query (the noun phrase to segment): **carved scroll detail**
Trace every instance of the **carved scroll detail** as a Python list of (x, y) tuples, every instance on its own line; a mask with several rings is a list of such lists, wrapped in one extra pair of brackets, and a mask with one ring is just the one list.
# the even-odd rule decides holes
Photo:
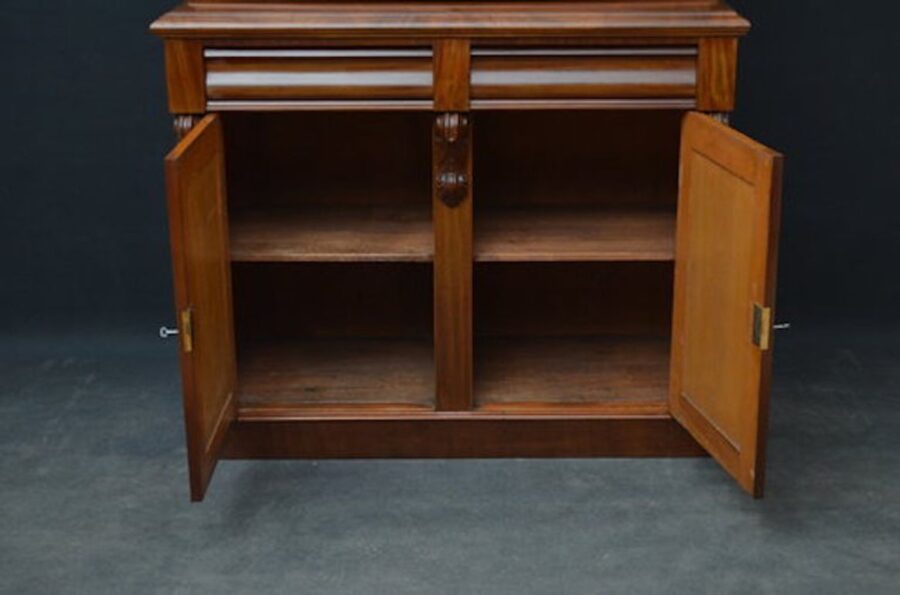
[(434, 182), (438, 197), (449, 207), (455, 207), (464, 201), (468, 195), (469, 185), (468, 171), (469, 167), (469, 125), (468, 118), (465, 114), (455, 113), (443, 113), (436, 117), (434, 138), (435, 146), (434, 156), (435, 162), (435, 175)]
[(200, 121), (200, 116), (189, 114), (179, 114), (174, 116), (173, 124), (176, 137), (179, 141), (190, 132), (193, 127)]

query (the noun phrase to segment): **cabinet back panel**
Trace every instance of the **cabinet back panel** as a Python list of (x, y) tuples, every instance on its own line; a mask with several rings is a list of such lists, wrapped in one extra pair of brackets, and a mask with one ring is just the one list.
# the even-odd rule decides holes
[(474, 115), (474, 180), (475, 206), (545, 205), (662, 206), (674, 208), (677, 196), (678, 156), (682, 111), (522, 111), (518, 112), (483, 112)]
[(323, 263), (279, 264), (233, 264), (234, 307), (238, 342), (307, 338), (428, 338), (432, 336), (432, 273), (430, 264), (373, 264)]
[(488, 337), (543, 336), (650, 335), (664, 337), (670, 336), (673, 282), (673, 265), (667, 262), (653, 263), (489, 263), (476, 265), (474, 282), (475, 300), (475, 332), (477, 336)]
[(398, 204), (431, 204), (431, 114), (378, 112), (366, 113), (317, 113), (224, 114), (229, 201), (232, 208), (257, 205)]

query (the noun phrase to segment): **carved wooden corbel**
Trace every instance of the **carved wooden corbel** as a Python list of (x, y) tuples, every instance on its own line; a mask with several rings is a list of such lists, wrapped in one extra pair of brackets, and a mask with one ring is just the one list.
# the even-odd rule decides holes
[(458, 113), (444, 113), (437, 116), (435, 121), (434, 182), (438, 197), (449, 207), (455, 207), (466, 199), (469, 189), (469, 155), (470, 133), (467, 115)]
[(202, 118), (198, 115), (190, 114), (178, 114), (174, 116), (173, 123), (176, 139), (180, 141), (183, 137), (187, 135), (200, 120)]

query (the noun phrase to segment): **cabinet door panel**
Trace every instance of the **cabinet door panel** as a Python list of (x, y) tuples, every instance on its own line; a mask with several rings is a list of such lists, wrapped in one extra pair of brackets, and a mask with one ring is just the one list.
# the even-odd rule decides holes
[(236, 372), (231, 290), (222, 129), (218, 116), (210, 115), (203, 119), (166, 158), (167, 188), (176, 300), (181, 334), (181, 360), (191, 493), (192, 500), (201, 500), (216, 464), (225, 435), (235, 415), (234, 392)]
[(704, 115), (692, 113), (685, 117), (682, 135), (676, 259), (670, 406), (674, 416), (748, 492), (759, 498), (763, 492), (771, 358), (768, 341), (774, 297), (780, 203), (781, 155)]

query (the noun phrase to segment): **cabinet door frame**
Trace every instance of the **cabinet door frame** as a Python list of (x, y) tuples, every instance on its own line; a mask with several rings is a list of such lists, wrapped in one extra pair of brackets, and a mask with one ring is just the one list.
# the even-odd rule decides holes
[(165, 165), (176, 310), (180, 333), (180, 357), (191, 498), (194, 502), (202, 500), (220, 455), (228, 431), (236, 416), (236, 358), (231, 287), (223, 132), (220, 117), (212, 113), (201, 120), (166, 157)]
[(763, 496), (772, 354), (769, 338), (774, 310), (781, 191), (782, 155), (705, 115), (693, 111), (685, 116), (682, 133), (676, 248), (675, 282), (669, 403), (672, 414), (747, 492), (756, 497)]

